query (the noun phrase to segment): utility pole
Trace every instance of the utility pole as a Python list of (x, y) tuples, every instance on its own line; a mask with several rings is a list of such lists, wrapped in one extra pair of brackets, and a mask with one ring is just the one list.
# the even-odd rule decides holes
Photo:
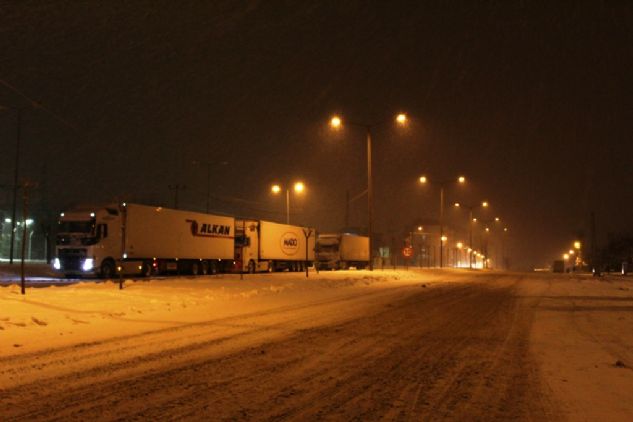
[(21, 294), (25, 296), (25, 255), (26, 239), (27, 223), (28, 215), (29, 197), (30, 189), (37, 185), (33, 183), (26, 180), (23, 184), (23, 212), (22, 225), (23, 229), (22, 232), (21, 255)]
[(9, 262), (12, 266), (14, 258), (14, 248), (16, 225), (17, 194), (19, 186), (18, 187), (19, 165), (20, 151), (21, 129), (22, 109), (17, 107), (16, 112), (17, 117), (16, 142), (14, 177), (13, 190), (12, 213), (11, 224), (10, 249), (10, 258)]
[(186, 189), (186, 185), (175, 184), (173, 185), (172, 184), (168, 185), (169, 189), (174, 191), (174, 208), (178, 210), (179, 198), (179, 190), (183, 190)]

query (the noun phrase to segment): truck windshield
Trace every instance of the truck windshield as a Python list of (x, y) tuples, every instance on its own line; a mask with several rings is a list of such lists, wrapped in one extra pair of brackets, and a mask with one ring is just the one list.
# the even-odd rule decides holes
[(318, 250), (321, 252), (338, 252), (339, 248), (339, 245), (337, 244), (319, 244), (318, 246)]
[(59, 221), (59, 232), (62, 233), (88, 233), (86, 234), (92, 233), (93, 229), (93, 223), (90, 221)]

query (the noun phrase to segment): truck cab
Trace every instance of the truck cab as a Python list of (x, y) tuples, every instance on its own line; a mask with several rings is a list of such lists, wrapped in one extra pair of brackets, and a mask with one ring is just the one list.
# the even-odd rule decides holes
[(56, 242), (56, 256), (53, 261), (53, 266), (55, 270), (69, 276), (90, 276), (99, 275), (106, 278), (112, 278), (116, 273), (116, 261), (121, 258), (122, 232), (121, 214), (117, 206), (108, 206), (104, 207), (87, 207), (61, 213), (58, 222)]

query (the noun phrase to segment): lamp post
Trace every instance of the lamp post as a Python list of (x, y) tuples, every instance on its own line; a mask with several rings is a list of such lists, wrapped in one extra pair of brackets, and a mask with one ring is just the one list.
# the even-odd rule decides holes
[[(501, 217), (493, 217), (495, 218), (484, 220), (479, 220), (473, 217), (472, 222), (479, 222), (483, 223), (483, 230), (487, 236), (491, 230), (488, 225), (501, 222)], [(486, 235), (485, 246), (483, 241), (483, 239), (481, 243), (481, 247), (483, 254), (488, 258), (484, 262), (484, 268), (488, 267), (487, 263), (490, 258), (490, 255), (488, 249), (488, 238)], [(507, 227), (503, 229), (507, 232)]]
[[(471, 250), (473, 246), (472, 243), (472, 230), (474, 221), (473, 214), (473, 210), (480, 207), (487, 208), (490, 204), (486, 201), (482, 201), (481, 203), (475, 206), (457, 202), (453, 205), (458, 208), (463, 206), (469, 210), (469, 247)], [(472, 269), (472, 258), (469, 252), (469, 268)]]
[[(12, 204), (12, 210), (11, 225), (9, 263), (13, 265), (14, 257), (14, 248), (16, 228), (16, 219), (17, 197), (19, 187), (18, 182), (19, 173), (20, 153), (21, 136), (22, 114), (24, 107), (13, 108), (16, 111), (16, 136), (15, 159), (13, 183)], [(12, 109), (8, 107), (0, 106), (0, 111), (8, 110)]]
[[(366, 133), (367, 153), (367, 173), (368, 213), (368, 231), (370, 259), (369, 260), (369, 270), (373, 272), (373, 238), (372, 234), (373, 214), (373, 198), (372, 163), (372, 137), (371, 132), (374, 127), (382, 124), (383, 122), (376, 124), (367, 124), (351, 122), (346, 123), (350, 125), (364, 128)], [(344, 125), (342, 120), (339, 116), (335, 116), (330, 119), (330, 126), (334, 129), (339, 129)], [(407, 125), (407, 117), (405, 113), (400, 113), (395, 118), (396, 123), (401, 126)]]
[[(288, 187), (286, 190), (286, 223), (290, 225), (290, 190)], [(296, 182), (293, 186), (293, 190), (297, 193), (303, 193), (305, 189), (305, 186), (303, 182)], [(279, 194), (283, 188), (279, 184), (274, 184), (271, 188), (272, 194)]]
[[(455, 182), (455, 181), (459, 184), (463, 184), (467, 181), (464, 176), (459, 176), (456, 180), (452, 179), (445, 180), (433, 183), (440, 186), (440, 217), (439, 221), (440, 227), (440, 268), (444, 267), (443, 266), (443, 241), (444, 237), (443, 226), (444, 204), (444, 191), (445, 185)], [(419, 179), (420, 184), (427, 184), (431, 183), (427, 177), (423, 175)]]

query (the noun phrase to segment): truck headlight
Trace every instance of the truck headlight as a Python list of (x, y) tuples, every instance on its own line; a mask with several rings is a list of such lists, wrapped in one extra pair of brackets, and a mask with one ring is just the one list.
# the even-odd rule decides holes
[(94, 267), (94, 259), (92, 258), (86, 258), (84, 261), (84, 262), (82, 267), (83, 271), (91, 271)]
[(53, 263), (53, 268), (56, 270), (61, 270), (61, 263), (59, 259), (60, 258), (54, 258)]

